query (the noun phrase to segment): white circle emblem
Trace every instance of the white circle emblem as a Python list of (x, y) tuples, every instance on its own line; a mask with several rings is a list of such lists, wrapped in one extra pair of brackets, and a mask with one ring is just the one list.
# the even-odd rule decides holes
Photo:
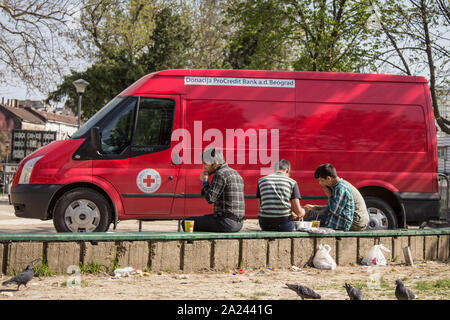
[(161, 177), (159, 173), (155, 170), (153, 169), (145, 169), (141, 171), (140, 171), (138, 175), (137, 174), (136, 182), (138, 187), (142, 192), (147, 193), (152, 193), (158, 190), (161, 184)]

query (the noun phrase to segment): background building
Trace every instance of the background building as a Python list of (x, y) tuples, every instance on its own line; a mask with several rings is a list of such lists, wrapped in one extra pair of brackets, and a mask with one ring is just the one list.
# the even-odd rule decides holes
[[(77, 117), (66, 110), (59, 110), (53, 108), (41, 101), (34, 101), (28, 100), (22, 101), (14, 99), (5, 100), (3, 97), (0, 104), (0, 162), (10, 162), (12, 158), (12, 145), (13, 147), (12, 135), (13, 131), (22, 130), (28, 132), (35, 132), (38, 134), (45, 135), (45, 132), (56, 132), (56, 140), (60, 140), (65, 139), (72, 135), (77, 129)], [(55, 139), (52, 138), (51, 140), (43, 138), (44, 144)], [(39, 148), (43, 144), (39, 143), (35, 144), (35, 149)], [(15, 156), (14, 161), (16, 162), (20, 161)], [(23, 152), (24, 156), (30, 152)], [(23, 143), (26, 143), (24, 134), (24, 139)], [(53, 110), (53, 112), (48, 111)]]

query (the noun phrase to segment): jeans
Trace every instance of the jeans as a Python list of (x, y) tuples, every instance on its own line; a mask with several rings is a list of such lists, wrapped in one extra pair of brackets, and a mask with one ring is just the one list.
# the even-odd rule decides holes
[(294, 231), (295, 229), (295, 221), (291, 218), (287, 219), (273, 218), (267, 218), (259, 217), (259, 224), (262, 230), (265, 231), (276, 231), (285, 232)]
[(243, 219), (239, 222), (233, 220), (227, 217), (224, 217), (220, 215), (214, 214), (208, 214), (206, 215), (193, 217), (189, 217), (182, 220), (182, 225), (183, 231), (185, 227), (184, 221), (194, 221), (194, 231), (213, 232), (237, 232), (241, 230), (243, 225)]

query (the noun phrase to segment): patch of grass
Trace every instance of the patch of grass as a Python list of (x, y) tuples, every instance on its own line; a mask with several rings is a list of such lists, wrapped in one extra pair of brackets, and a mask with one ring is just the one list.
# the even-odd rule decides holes
[(95, 261), (93, 261), (86, 265), (84, 265), (80, 263), (79, 267), (81, 273), (86, 273), (95, 274), (103, 272), (104, 268), (104, 266), (100, 264)]
[(360, 281), (355, 281), (357, 282), (349, 283), (353, 286), (361, 290), (365, 288), (367, 288), (367, 286), (366, 282)]
[(382, 277), (380, 277), (380, 288), (383, 289), (389, 289), (394, 288)]
[(255, 292), (251, 297), (250, 299), (253, 300), (258, 300), (260, 297), (269, 296), (269, 293), (265, 292)]
[(40, 266), (34, 266), (33, 269), (34, 271), (34, 275), (38, 277), (45, 276), (51, 276), (53, 273), (50, 269), (48, 265), (48, 263), (46, 255), (43, 253), (41, 257), (41, 262)]
[(34, 267), (34, 275), (38, 277), (50, 276), (53, 274), (51, 270), (50, 269), (47, 264), (41, 264), (40, 266), (36, 267)]
[(432, 281), (420, 281), (416, 283), (416, 289), (419, 290), (423, 291), (441, 289), (450, 289), (450, 279), (438, 279), (440, 280)]

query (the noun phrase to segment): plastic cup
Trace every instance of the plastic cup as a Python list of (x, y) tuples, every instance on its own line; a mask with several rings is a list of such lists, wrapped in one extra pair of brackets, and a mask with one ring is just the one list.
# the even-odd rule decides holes
[(184, 222), (185, 224), (185, 232), (193, 232), (194, 230), (194, 221), (188, 221), (190, 220)]

